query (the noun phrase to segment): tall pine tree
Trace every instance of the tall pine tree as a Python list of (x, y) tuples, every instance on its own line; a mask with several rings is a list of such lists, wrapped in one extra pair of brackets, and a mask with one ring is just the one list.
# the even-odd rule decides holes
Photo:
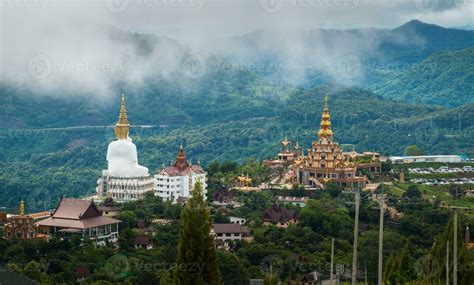
[[(453, 269), (453, 233), (454, 221), (453, 217), (449, 222), (442, 234), (437, 237), (430, 251), (424, 260), (423, 269), (423, 280), (428, 284), (432, 284), (445, 283), (446, 277), (445, 269), (446, 263), (446, 244), (449, 240), (449, 267), (450, 271), (449, 278), (449, 282), (452, 283), (453, 275), (452, 271)], [(470, 253), (465, 244), (462, 232), (462, 228), (460, 223), (458, 220), (458, 235), (457, 250), (458, 284), (474, 284), (474, 263), (471, 259)]]
[(182, 227), (181, 228), (178, 249), (176, 275), (176, 283), (181, 285), (194, 284), (192, 285), (209, 284), (221, 284), (221, 280), (216, 250), (214, 245), (213, 238), (210, 234), (212, 223), (208, 208), (203, 196), (202, 183), (197, 181), (192, 192), (192, 196), (183, 210), (181, 216)]

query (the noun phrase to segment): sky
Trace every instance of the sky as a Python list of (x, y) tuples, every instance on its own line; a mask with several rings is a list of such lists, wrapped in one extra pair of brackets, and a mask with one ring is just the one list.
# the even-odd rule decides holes
[[(474, 0), (263, 0), (103, 0), (97, 1), (61, 0), (0, 0), (0, 81), (51, 92), (61, 89), (67, 92), (77, 90), (102, 94), (110, 93), (112, 78), (126, 74), (127, 79), (135, 83), (142, 83), (148, 73), (155, 69), (154, 63), (158, 63), (165, 73), (171, 74), (174, 68), (179, 68), (180, 51), (166, 44), (156, 47), (151, 55), (152, 60), (144, 60), (135, 54), (131, 43), (110, 40), (110, 28), (152, 34), (172, 38), (196, 48), (204, 46), (229, 47), (223, 43), (227, 37), (263, 30), (270, 31), (300, 31), (324, 28), (328, 29), (377, 28), (394, 28), (410, 20), (415, 19), (448, 27), (458, 27), (473, 26)], [(289, 58), (306, 49), (297, 42), (286, 42), (281, 45), (293, 50)]]

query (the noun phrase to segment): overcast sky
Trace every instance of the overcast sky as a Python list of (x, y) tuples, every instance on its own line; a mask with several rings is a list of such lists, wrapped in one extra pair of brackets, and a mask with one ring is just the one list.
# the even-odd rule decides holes
[[(50, 65), (48, 72), (36, 77), (36, 86), (51, 90), (58, 86), (74, 89), (78, 87), (98, 93), (107, 93), (109, 78), (127, 69), (127, 78), (142, 78), (151, 66), (146, 66), (147, 62), (140, 62), (133, 59), (128, 59), (133, 65), (124, 66), (124, 57), (131, 56), (130, 46), (108, 40), (107, 28), (116, 27), (125, 30), (152, 33), (169, 36), (182, 42), (209, 45), (219, 44), (211, 39), (230, 35), (247, 33), (257, 30), (308, 30), (320, 28), (332, 28), (343, 29), (369, 27), (392, 28), (414, 19), (449, 27), (464, 27), (473, 25), (473, 0), (268, 0), (101, 0), (97, 1), (47, 0), (0, 0), (1, 17), (0, 54), (0, 80), (22, 84), (31, 82), (31, 71), (42, 67), (45, 62)], [(170, 48), (162, 47), (155, 50), (156, 55), (163, 56)], [(286, 43), (291, 47), (296, 47), (298, 43)], [(178, 58), (174, 53), (168, 58)]]

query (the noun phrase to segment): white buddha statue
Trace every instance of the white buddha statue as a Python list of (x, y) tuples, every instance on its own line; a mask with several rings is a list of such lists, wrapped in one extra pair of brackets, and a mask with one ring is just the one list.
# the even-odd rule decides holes
[(138, 162), (137, 150), (135, 145), (132, 140), (128, 135), (129, 131), (129, 124), (126, 113), (124, 96), (122, 96), (122, 102), (119, 120), (116, 125), (115, 132), (117, 139), (109, 144), (107, 153), (108, 169), (109, 176), (128, 177), (149, 176), (148, 168), (139, 165)]

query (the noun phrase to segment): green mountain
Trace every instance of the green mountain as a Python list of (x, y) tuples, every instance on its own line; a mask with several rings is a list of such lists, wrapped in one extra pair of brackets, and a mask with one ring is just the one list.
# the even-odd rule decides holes
[[(152, 174), (164, 164), (168, 164), (174, 159), (180, 143), (184, 144), (188, 157), (205, 165), (214, 160), (224, 161), (231, 160), (242, 162), (250, 158), (261, 159), (276, 156), (279, 142), (285, 135), (307, 148), (316, 137), (325, 95), (329, 95), (332, 124), (336, 140), (342, 144), (355, 144), (357, 151), (369, 150), (401, 155), (407, 145), (417, 145), (427, 153), (459, 153), (474, 154), (474, 124), (472, 116), (474, 105), (467, 105), (453, 110), (423, 105), (413, 105), (390, 101), (364, 90), (333, 85), (325, 85), (307, 90), (279, 87), (286, 96), (276, 99), (269, 95), (258, 95), (253, 101), (237, 92), (223, 101), (213, 100), (183, 104), (179, 110), (179, 100), (166, 106), (173, 109), (163, 112), (156, 101), (162, 98), (157, 94), (140, 97), (130, 97), (127, 102), (129, 119), (136, 126), (131, 129), (131, 135), (138, 148), (140, 164), (148, 166)], [(14, 207), (22, 197), (28, 199), (30, 210), (48, 209), (56, 203), (60, 196), (79, 196), (93, 193), (98, 175), (106, 166), (105, 156), (108, 142), (114, 138), (112, 127), (96, 127), (40, 129), (2, 129), (0, 185), (1, 206)], [(50, 125), (54, 127), (78, 124), (90, 119), (91, 112), (80, 113), (92, 102), (72, 99), (54, 101), (58, 112), (42, 113), (48, 100), (43, 97), (33, 97), (32, 101), (39, 100), (25, 118), (50, 116)], [(96, 117), (94, 122), (113, 125), (117, 119), (119, 96), (111, 106), (95, 103), (94, 114), (105, 114), (104, 110), (112, 110), (109, 114)], [(215, 85), (208, 85), (206, 94), (211, 94), (222, 85), (229, 85), (230, 81), (223, 81)], [(161, 125), (162, 118), (169, 118), (186, 118), (171, 125)], [(263, 88), (257, 79), (249, 89), (256, 90)], [(16, 123), (26, 126), (33, 123), (25, 119)], [(144, 123), (156, 126), (147, 128), (136, 127)], [(10, 116), (16, 108), (24, 108), (11, 105)], [(140, 106), (134, 100), (147, 102)], [(148, 114), (151, 119), (144, 121)], [(249, 113), (244, 106), (253, 111)]]
[(467, 104), (474, 103), (474, 47), (461, 50), (448, 50), (436, 52), (420, 63), (408, 68), (407, 70), (386, 79), (382, 84), (376, 85), (372, 88), (375, 93), (391, 99), (406, 102), (455, 107)]
[[(100, 171), (106, 167), (106, 152), (108, 143), (114, 139), (113, 127), (117, 120), (121, 92), (126, 94), (127, 110), (132, 127), (130, 134), (138, 148), (140, 164), (149, 167), (151, 174), (173, 160), (180, 144), (184, 145), (189, 158), (205, 165), (214, 160), (243, 162), (249, 159), (262, 159), (276, 156), (281, 138), (285, 136), (307, 148), (315, 138), (319, 126), (324, 96), (328, 95), (335, 139), (348, 149), (352, 143), (359, 152), (367, 150), (396, 155), (402, 154), (406, 146), (416, 145), (426, 153), (474, 155), (474, 130), (472, 94), (472, 69), (472, 49), (440, 51), (419, 64), (442, 66), (433, 78), (414, 69), (411, 75), (397, 74), (399, 85), (374, 88), (375, 92), (328, 82), (328, 78), (296, 86), (263, 74), (258, 70), (242, 68), (238, 65), (225, 64), (226, 68), (208, 68), (199, 80), (185, 75), (186, 70), (179, 70), (165, 77), (152, 73), (141, 86), (131, 85), (117, 78), (113, 97), (99, 97), (89, 94), (62, 92), (43, 94), (25, 87), (0, 84), (0, 206), (15, 207), (22, 197), (27, 199), (31, 211), (53, 207), (61, 195), (79, 196), (93, 193)], [(428, 39), (450, 34), (453, 40), (452, 47), (440, 41), (429, 40), (439, 48), (459, 47), (470, 43), (463, 32), (412, 22), (394, 31), (384, 31), (394, 37), (394, 33), (407, 34), (422, 31)], [(134, 35), (137, 40), (136, 50), (144, 59), (160, 38)], [(435, 101), (415, 100), (429, 93), (424, 89), (439, 93), (431, 97), (453, 103), (437, 105)], [(378, 31), (327, 31), (336, 41), (340, 34), (355, 33), (361, 36)], [(383, 45), (387, 55), (391, 55), (390, 51), (404, 50), (392, 44)], [(400, 52), (396, 57), (418, 53), (416, 49), (407, 47), (406, 52)], [(232, 59), (208, 58), (207, 62), (225, 63)], [(390, 82), (395, 82), (389, 71), (386, 76)], [(411, 92), (418, 86), (426, 88)], [(460, 106), (450, 110), (447, 106)], [(408, 94), (403, 98), (394, 95)]]
[(446, 50), (456, 50), (474, 47), (474, 31), (441, 27), (416, 20), (412, 20), (394, 29), (380, 29), (368, 28), (343, 30), (333, 29), (319, 29), (307, 31), (287, 31), (283, 32), (269, 31), (259, 31), (233, 38), (231, 48), (233, 56), (237, 62), (251, 62), (265, 66), (279, 66), (279, 72), (268, 76), (280, 81), (297, 82), (303, 86), (311, 86), (322, 83), (334, 82), (360, 86), (367, 86), (384, 81), (386, 77), (400, 72), (414, 64), (419, 63), (435, 52)]

